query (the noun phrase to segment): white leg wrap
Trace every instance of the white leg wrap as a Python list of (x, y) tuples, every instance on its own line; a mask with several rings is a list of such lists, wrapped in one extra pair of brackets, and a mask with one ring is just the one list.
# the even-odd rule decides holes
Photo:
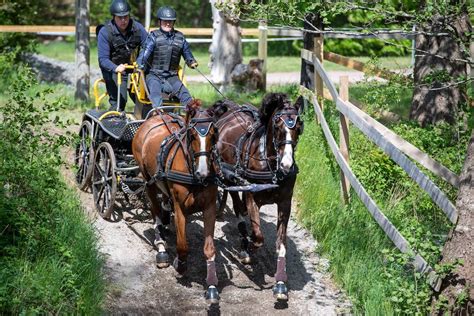
[(284, 244), (280, 245), (280, 249), (278, 251), (278, 257), (285, 257), (286, 255), (286, 249), (284, 245), (282, 245)]

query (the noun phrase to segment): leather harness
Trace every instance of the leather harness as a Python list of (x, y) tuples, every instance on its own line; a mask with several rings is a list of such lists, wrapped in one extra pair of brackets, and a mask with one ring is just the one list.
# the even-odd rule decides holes
[[(253, 170), (249, 168), (250, 154), (251, 147), (255, 140), (261, 137), (266, 141), (267, 127), (260, 122), (258, 112), (245, 105), (232, 114), (242, 113), (250, 117), (255, 122), (247, 128), (247, 132), (242, 134), (237, 141), (236, 147), (237, 157), (235, 165), (223, 162), (219, 159), (217, 161), (218, 168), (217, 173), (219, 177), (219, 186), (226, 188), (226, 185), (222, 182), (226, 180), (237, 185), (248, 184), (248, 182), (271, 182), (276, 184), (288, 177), (298, 173), (298, 169), (295, 163), (286, 175), (278, 167), (280, 159), (278, 153), (279, 146), (286, 144), (297, 145), (292, 142), (286, 140), (282, 142), (276, 143), (274, 138), (274, 144), (277, 155), (277, 169), (271, 168), (270, 158), (266, 156), (266, 150), (264, 156), (267, 165), (266, 170)], [(275, 125), (276, 121), (286, 115), (292, 114), (297, 116), (296, 119), (283, 119), (286, 126), (291, 129), (295, 127), (299, 115), (292, 112), (282, 111), (277, 113), (273, 116), (272, 127), (273, 136), (275, 133)], [(223, 126), (225, 118), (217, 121), (216, 125), (219, 127)], [(266, 142), (263, 147), (266, 148)]]
[[(157, 156), (157, 171), (145, 184), (149, 186), (153, 184), (157, 181), (171, 181), (189, 185), (206, 185), (211, 183), (215, 183), (215, 175), (211, 175), (203, 179), (198, 179), (194, 174), (194, 165), (189, 154), (193, 152), (189, 145), (190, 143), (189, 139), (183, 140), (188, 134), (190, 130), (194, 128), (201, 137), (206, 137), (210, 130), (213, 123), (213, 118), (192, 118), (188, 126), (185, 126), (183, 120), (179, 115), (172, 113), (167, 113), (174, 118), (169, 121), (165, 121), (153, 127), (148, 133), (153, 129), (166, 125), (171, 134), (166, 137), (161, 143), (159, 152)], [(177, 153), (179, 149), (183, 150), (188, 171), (187, 173), (176, 171), (171, 169), (172, 165)], [(202, 151), (191, 155), (195, 158), (203, 155), (210, 156), (210, 152)], [(181, 128), (177, 131), (169, 127), (168, 123), (177, 123)], [(198, 123), (210, 123), (207, 127), (197, 126)]]

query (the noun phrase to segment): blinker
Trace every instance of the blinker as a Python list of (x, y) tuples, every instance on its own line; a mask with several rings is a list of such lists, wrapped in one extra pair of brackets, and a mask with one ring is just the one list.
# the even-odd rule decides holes
[(285, 117), (281, 117), (284, 123), (287, 128), (292, 129), (294, 128), (297, 122), (297, 117), (296, 119), (291, 117), (292, 116), (287, 116)]
[(212, 124), (210, 124), (206, 126), (195, 126), (194, 128), (199, 135), (199, 136), (204, 137), (206, 137), (209, 132), (210, 128)]

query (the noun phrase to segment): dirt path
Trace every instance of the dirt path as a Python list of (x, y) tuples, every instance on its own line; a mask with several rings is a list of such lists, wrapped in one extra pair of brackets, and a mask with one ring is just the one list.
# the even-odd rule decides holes
[[(180, 277), (172, 268), (158, 269), (155, 264), (155, 251), (150, 243), (153, 237), (153, 225), (149, 215), (147, 206), (143, 199), (135, 197), (128, 203), (119, 194), (115, 212), (111, 221), (106, 221), (95, 214), (91, 192), (78, 192), (85, 209), (92, 217), (100, 238), (100, 250), (106, 257), (106, 278), (110, 285), (110, 291), (107, 296), (105, 309), (107, 314), (180, 314), (243, 315), (332, 315), (350, 313), (350, 303), (341, 291), (334, 286), (327, 271), (329, 263), (315, 254), (316, 241), (292, 219), (289, 225), (289, 234), (287, 256), (287, 269), (289, 281), (290, 297), (288, 304), (276, 304), (272, 294), (276, 260), (274, 248), (276, 233), (276, 209), (273, 205), (262, 208), (262, 224), (266, 239), (265, 245), (254, 254), (254, 263), (250, 265), (242, 265), (238, 259), (239, 238), (237, 230), (237, 224), (229, 203), (222, 218), (216, 223), (215, 238), (218, 252), (216, 260), (219, 283), (218, 287), (221, 298), (220, 305), (208, 306), (204, 299), (206, 268), (203, 252), (202, 223), (200, 214), (193, 216), (187, 224), (187, 233), (190, 250), (187, 276)], [(175, 237), (174, 228), (171, 224), (168, 240), (171, 257), (175, 257)], [(70, 170), (66, 173), (72, 186), (73, 176)], [(72, 162), (72, 151), (69, 155)]]

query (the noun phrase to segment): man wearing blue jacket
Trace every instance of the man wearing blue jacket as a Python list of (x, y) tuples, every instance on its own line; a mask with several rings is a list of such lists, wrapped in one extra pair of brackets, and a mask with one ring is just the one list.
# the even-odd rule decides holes
[(125, 64), (131, 63), (136, 57), (137, 52), (141, 45), (144, 44), (148, 34), (142, 25), (130, 17), (130, 7), (126, 0), (114, 0), (110, 6), (111, 20), (101, 27), (98, 33), (98, 56), (99, 64), (106, 86), (107, 93), (109, 94), (110, 110), (117, 110), (118, 91), (117, 82), (117, 73), (124, 75), (122, 84), (120, 88), (120, 112), (125, 109), (127, 98), (127, 77), (125, 71)]
[(150, 94), (151, 103), (154, 108), (158, 107), (162, 105), (162, 100), (161, 93), (164, 92), (175, 96), (179, 98), (181, 104), (185, 106), (191, 102), (192, 98), (188, 90), (178, 77), (179, 63), (182, 55), (188, 67), (196, 68), (198, 65), (192, 53), (188, 43), (182, 33), (174, 29), (174, 24), (176, 20), (176, 13), (174, 9), (166, 6), (159, 8), (157, 14), (160, 24), (160, 28), (150, 33), (142, 50), (137, 60), (138, 67), (146, 71), (147, 74), (146, 81)]

